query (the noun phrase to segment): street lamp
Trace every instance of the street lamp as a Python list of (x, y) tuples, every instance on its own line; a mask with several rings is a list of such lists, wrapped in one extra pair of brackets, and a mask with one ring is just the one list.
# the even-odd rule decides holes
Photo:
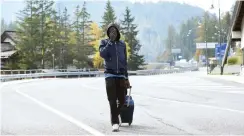
[(207, 48), (208, 50), (207, 41), (207, 32), (206, 23), (206, 19), (205, 21), (205, 40), (206, 46), (205, 44), (206, 48), (206, 51), (205, 49), (206, 53), (205, 52), (206, 56), (206, 61), (207, 73), (207, 75), (209, 70), (208, 69), (208, 53)]

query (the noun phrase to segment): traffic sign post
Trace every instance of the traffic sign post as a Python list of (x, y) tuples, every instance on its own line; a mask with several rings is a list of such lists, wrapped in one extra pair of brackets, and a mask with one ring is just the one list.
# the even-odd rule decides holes
[(224, 56), (227, 45), (226, 43), (222, 43), (220, 46), (220, 44), (216, 44), (215, 49), (215, 56), (218, 61), (221, 62)]

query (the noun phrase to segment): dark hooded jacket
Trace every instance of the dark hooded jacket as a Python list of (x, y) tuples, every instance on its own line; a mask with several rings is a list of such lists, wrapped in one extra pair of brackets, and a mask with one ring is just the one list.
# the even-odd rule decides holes
[(108, 73), (118, 75), (125, 75), (127, 79), (128, 78), (127, 67), (127, 56), (126, 47), (125, 43), (121, 40), (120, 41), (120, 36), (119, 27), (115, 24), (112, 23), (108, 26), (107, 31), (107, 36), (109, 37), (108, 31), (111, 26), (112, 28), (112, 26), (116, 28), (118, 33), (116, 40), (113, 42), (108, 39), (101, 40), (99, 49), (100, 53), (100, 56), (104, 59), (105, 63), (104, 65), (105, 71), (104, 73)]

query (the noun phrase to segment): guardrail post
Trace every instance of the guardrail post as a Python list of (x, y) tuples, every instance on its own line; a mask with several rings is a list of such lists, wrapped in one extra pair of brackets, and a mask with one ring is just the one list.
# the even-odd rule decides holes
[(91, 78), (90, 73), (90, 69), (88, 69), (89, 78), (90, 76)]

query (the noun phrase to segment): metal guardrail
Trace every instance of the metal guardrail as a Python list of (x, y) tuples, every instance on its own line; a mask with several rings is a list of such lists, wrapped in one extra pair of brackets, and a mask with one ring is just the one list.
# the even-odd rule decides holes
[[(13, 74), (1, 75), (1, 81), (4, 82), (14, 80), (26, 79), (45, 78), (63, 78), (82, 77), (99, 77), (104, 75), (103, 71), (81, 71), (77, 72), (77, 70), (73, 70), (69, 72), (56, 71), (47, 73), (37, 73), (19, 74)], [(188, 71), (193, 71), (198, 70), (198, 67), (190, 67), (186, 68), (177, 69), (167, 70), (162, 70), (158, 69), (150, 70), (146, 70), (128, 71), (129, 76), (130, 75), (154, 75), (165, 74), (176, 73), (180, 73)]]
[(29, 70), (1, 70), (1, 75), (12, 74), (25, 74), (40, 73), (55, 72), (84, 72), (95, 71), (99, 71), (96, 69), (31, 69)]

